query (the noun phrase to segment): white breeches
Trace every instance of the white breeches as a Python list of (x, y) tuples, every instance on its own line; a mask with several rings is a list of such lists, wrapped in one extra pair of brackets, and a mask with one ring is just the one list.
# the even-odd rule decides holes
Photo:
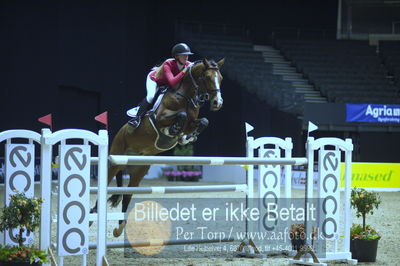
[(157, 83), (150, 78), (150, 72), (147, 76), (146, 83), (146, 88), (147, 92), (146, 99), (148, 103), (151, 103), (153, 100), (157, 90)]

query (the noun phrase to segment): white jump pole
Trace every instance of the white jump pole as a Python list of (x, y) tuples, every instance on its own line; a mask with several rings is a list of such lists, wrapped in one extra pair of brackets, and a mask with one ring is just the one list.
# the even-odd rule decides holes
[[(248, 187), (246, 184), (241, 184), (237, 185), (224, 185), (192, 186), (179, 186), (157, 187), (107, 187), (107, 194), (121, 194), (125, 195), (134, 194), (151, 194), (188, 193), (214, 192), (243, 192), (247, 193)], [(99, 188), (93, 187), (91, 189), (91, 194), (96, 194)]]
[(115, 155), (111, 155), (109, 156), (111, 164), (118, 165), (151, 165), (155, 164), (186, 165), (239, 165), (243, 164), (248, 165), (303, 165), (308, 163), (307, 158), (300, 157), (286, 158), (258, 158), (236, 157), (205, 157), (183, 156), (137, 156)]
[[(107, 248), (114, 248), (137, 247), (142, 247), (161, 246), (178, 245), (201, 244), (212, 243), (229, 242), (233, 242), (236, 240), (235, 239), (231, 237), (232, 238), (212, 239), (205, 239), (171, 240), (149, 241), (143, 240), (142, 242), (141, 240), (135, 241), (115, 241), (107, 242)], [(96, 249), (98, 244), (93, 242), (89, 244), (89, 248), (92, 249)]]

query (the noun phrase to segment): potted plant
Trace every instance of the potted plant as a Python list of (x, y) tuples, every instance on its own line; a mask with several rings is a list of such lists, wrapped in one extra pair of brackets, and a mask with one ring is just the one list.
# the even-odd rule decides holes
[(39, 265), (49, 262), (45, 251), (42, 251), (30, 245), (24, 245), (24, 239), (23, 234), (25, 230), (29, 233), (34, 231), (40, 224), (40, 209), (43, 200), (39, 198), (27, 198), (24, 193), (20, 193), (16, 191), (16, 194), (10, 196), (10, 200), (9, 205), (2, 208), (0, 219), (0, 231), (4, 231), (11, 230), (15, 228), (20, 229), (15, 236), (19, 246), (0, 246), (0, 265)]
[(356, 214), (357, 218), (362, 217), (362, 224), (353, 224), (350, 230), (350, 250), (352, 253), (352, 258), (357, 260), (361, 262), (376, 262), (376, 257), (378, 245), (378, 242), (381, 237), (379, 233), (369, 225), (366, 224), (366, 214), (373, 214), (374, 207), (376, 210), (381, 202), (379, 194), (375, 192), (367, 191), (365, 189), (355, 188), (351, 192), (351, 206), (356, 210)]
[(171, 171), (164, 171), (164, 175), (167, 179), (169, 181), (181, 181), (181, 172), (179, 171), (173, 170), (169, 170)]
[(202, 173), (201, 171), (198, 171), (194, 169), (192, 170), (186, 171), (182, 171), (182, 173), (183, 181), (187, 181), (194, 182), (198, 181), (201, 177)]

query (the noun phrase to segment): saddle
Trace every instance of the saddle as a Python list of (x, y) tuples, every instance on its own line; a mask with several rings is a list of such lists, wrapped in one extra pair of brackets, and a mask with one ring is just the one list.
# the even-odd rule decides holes
[[(154, 113), (157, 109), (160, 104), (163, 97), (169, 88), (168, 86), (160, 86), (158, 88), (154, 98), (156, 99), (156, 100), (152, 106), (151, 109), (146, 112), (146, 116), (148, 114)], [(126, 114), (130, 117), (135, 118), (139, 109), (139, 106), (137, 106), (128, 110), (127, 110)]]
[[(177, 137), (172, 137), (165, 134), (156, 126), (156, 120), (155, 113), (157, 109), (161, 103), (163, 97), (169, 88), (168, 86), (159, 86), (154, 97), (156, 100), (150, 109), (143, 115), (149, 117), (149, 121), (157, 135), (154, 145), (157, 149), (165, 151), (174, 148), (179, 142)], [(127, 115), (133, 118), (135, 118), (139, 109), (139, 105), (127, 111)]]

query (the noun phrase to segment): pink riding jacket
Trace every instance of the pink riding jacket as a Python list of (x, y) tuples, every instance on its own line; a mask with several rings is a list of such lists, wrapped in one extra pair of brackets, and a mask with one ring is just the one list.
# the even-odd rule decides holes
[[(157, 83), (158, 86), (167, 85), (171, 87), (173, 87), (177, 85), (182, 79), (185, 73), (183, 72), (179, 69), (177, 61), (174, 59), (168, 59), (161, 65), (159, 69), (155, 70), (150, 73), (150, 78)], [(188, 61), (187, 61), (185, 65), (185, 67), (190, 66), (188, 65), (192, 63)]]

